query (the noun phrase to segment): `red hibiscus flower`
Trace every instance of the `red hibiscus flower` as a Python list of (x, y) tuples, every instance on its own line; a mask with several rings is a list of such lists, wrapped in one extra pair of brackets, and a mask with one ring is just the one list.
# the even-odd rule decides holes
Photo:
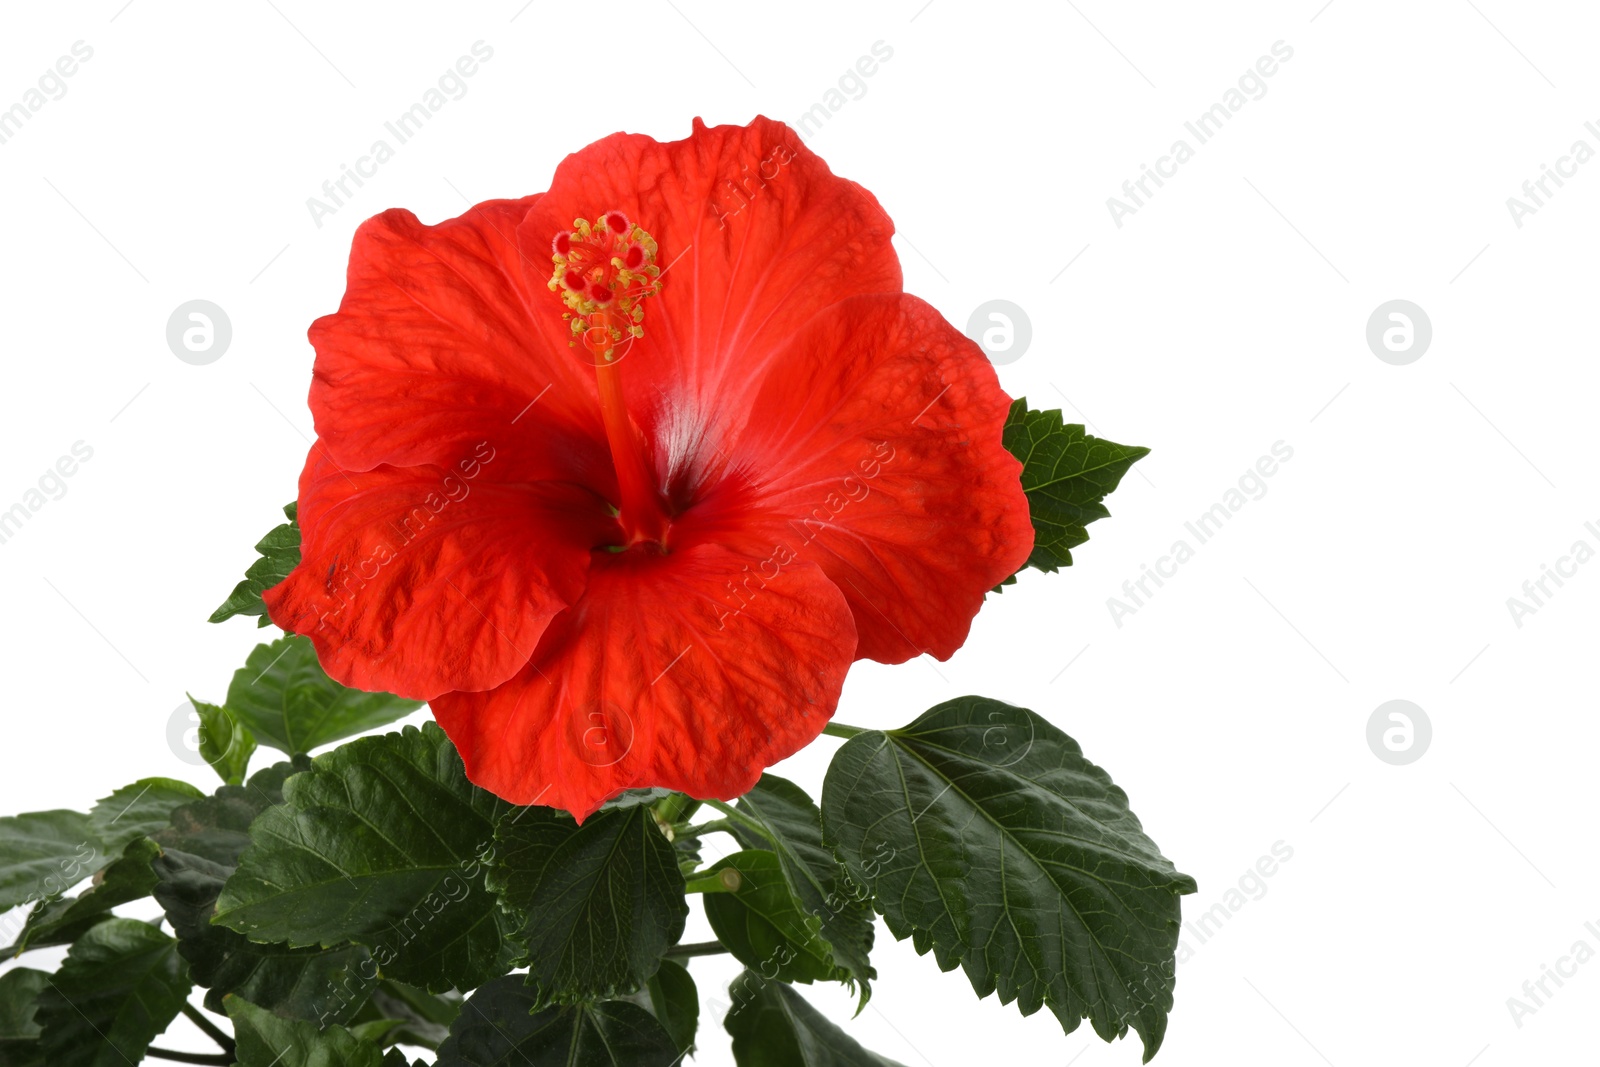
[(615, 134), (565, 159), (545, 194), (485, 203), (434, 227), (399, 209), (369, 219), (355, 234), (343, 304), (309, 331), (317, 354), (310, 403), (319, 436), (298, 485), (303, 563), (265, 598), (275, 623), (311, 638), (328, 673), (347, 685), (427, 700), (478, 784), (514, 802), (556, 805), (582, 817), (627, 787), (658, 786), (728, 800), (750, 789), (764, 768), (809, 743), (831, 718), (850, 662), (950, 656), (963, 642), (986, 591), (1022, 566), (1034, 541), (1017, 461), (1001, 445), (1008, 401), (982, 351), (903, 287), (889, 218), (867, 190), (835, 176), (786, 126), (760, 118), (748, 126), (695, 127), (683, 142)]

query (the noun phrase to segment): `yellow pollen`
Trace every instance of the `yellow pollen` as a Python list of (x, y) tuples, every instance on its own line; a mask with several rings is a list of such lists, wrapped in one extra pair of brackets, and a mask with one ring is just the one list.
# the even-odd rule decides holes
[(656, 265), (657, 243), (646, 231), (630, 222), (621, 212), (613, 210), (600, 215), (593, 223), (583, 218), (574, 219), (573, 230), (558, 233), (552, 243), (553, 270), (547, 287), (559, 295), (569, 310), (562, 317), (569, 321), (574, 348), (580, 343), (596, 358), (607, 363), (618, 359), (617, 346), (643, 336), (644, 299), (659, 293), (661, 269)]

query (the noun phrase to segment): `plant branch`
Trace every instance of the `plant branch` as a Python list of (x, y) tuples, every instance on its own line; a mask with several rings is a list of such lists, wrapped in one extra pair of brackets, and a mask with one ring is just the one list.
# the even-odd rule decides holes
[(235, 1052), (236, 1046), (234, 1038), (218, 1027), (191, 1003), (185, 1002), (181, 1009), (184, 1015), (190, 1019), (195, 1025), (215, 1041), (223, 1050), (231, 1055)]
[(146, 1054), (149, 1058), (189, 1064), (212, 1065), (219, 1067), (230, 1067), (236, 1062), (232, 1053), (191, 1053), (164, 1049), (152, 1046), (147, 1049)]
[(675, 839), (687, 837), (696, 837), (715, 832), (732, 832), (733, 821), (724, 818), (697, 824), (683, 823), (673, 825), (672, 830)]
[(864, 728), (860, 728), (837, 722), (829, 722), (823, 729), (823, 734), (844, 739), (848, 739), (869, 731)]
[(742, 877), (736, 869), (730, 867), (714, 872), (707, 870), (697, 871), (687, 877), (686, 894), (700, 893), (737, 892), (742, 887)]
[(686, 821), (699, 806), (699, 802), (681, 793), (673, 793), (654, 804), (652, 810), (658, 820), (667, 825)]
[(725, 953), (729, 951), (720, 941), (714, 941), (680, 944), (669, 949), (664, 955), (669, 957), (690, 958)]
[(760, 820), (754, 819), (725, 802), (713, 799), (704, 801), (706, 805), (712, 807), (726, 816), (726, 822), (734, 823), (747, 829), (769, 841), (773, 839), (772, 833)]

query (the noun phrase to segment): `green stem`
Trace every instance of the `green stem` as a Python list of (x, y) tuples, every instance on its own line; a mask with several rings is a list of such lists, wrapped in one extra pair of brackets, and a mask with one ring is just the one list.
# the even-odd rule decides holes
[(755, 833), (768, 840), (772, 840), (772, 833), (763, 823), (739, 811), (731, 805), (719, 800), (704, 800), (705, 804), (721, 812), (727, 817), (724, 821), (736, 824)]
[(146, 1055), (151, 1058), (189, 1064), (212, 1065), (219, 1067), (230, 1067), (236, 1062), (234, 1056), (229, 1053), (208, 1054), (183, 1052), (163, 1049), (153, 1046), (146, 1049)]
[(669, 957), (686, 958), (706, 956), (724, 953), (730, 951), (719, 941), (681, 944), (669, 949), (664, 955)]
[(699, 806), (699, 802), (681, 793), (673, 793), (655, 804), (652, 810), (660, 821), (669, 825), (687, 820)]
[(732, 821), (724, 818), (697, 824), (682, 823), (674, 825), (672, 829), (675, 838), (696, 837), (715, 832), (726, 832), (731, 833)]
[(730, 892), (737, 891), (741, 886), (742, 878), (738, 871), (730, 868), (715, 872), (707, 870), (696, 872), (688, 876), (685, 889), (686, 894)]
[(211, 1038), (226, 1052), (231, 1055), (235, 1052), (236, 1047), (234, 1038), (217, 1026), (192, 1004), (185, 1002), (181, 1008), (182, 1013)]
[(837, 722), (829, 722), (824, 728), (822, 732), (827, 735), (840, 738), (848, 739), (870, 731), (864, 728), (855, 727)]

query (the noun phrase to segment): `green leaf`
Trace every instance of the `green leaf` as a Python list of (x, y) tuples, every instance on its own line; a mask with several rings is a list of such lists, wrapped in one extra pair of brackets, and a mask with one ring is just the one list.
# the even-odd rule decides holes
[(738, 890), (704, 894), (705, 913), (716, 935), (733, 956), (748, 967), (783, 981), (808, 983), (819, 980), (845, 980), (847, 973), (834, 965), (832, 946), (821, 936), (822, 919), (803, 911), (790, 889), (777, 854), (764, 850), (745, 850), (728, 855), (708, 869), (714, 873), (732, 869), (740, 874)]
[(41, 1030), (35, 1021), (36, 997), (47, 986), (49, 975), (45, 972), (24, 967), (18, 967), (0, 974), (0, 1042), (15, 1041), (30, 1041), (40, 1036)]
[(43, 1031), (40, 1041), (50, 1067), (123, 1067), (141, 1061), (151, 1041), (168, 1027), (183, 1006), (191, 986), (173, 940), (149, 924), (115, 917), (90, 929), (72, 946), (63, 965), (39, 997), (36, 1019)]
[(173, 809), (168, 826), (151, 837), (166, 850), (180, 850), (229, 867), (237, 864), (238, 857), (250, 843), (249, 828), (254, 819), (269, 807), (283, 803), (283, 784), (294, 774), (310, 770), (313, 765), (310, 757), (302, 755), (257, 771), (242, 786), (224, 785), (211, 795)]
[(372, 1020), (347, 1024), (348, 1032), (360, 1039), (371, 1043), (381, 1048), (394, 1042), (390, 1040), (392, 1034), (404, 1025), (403, 1021), (389, 1018), (378, 1018)]
[(1115, 489), (1132, 465), (1150, 452), (1148, 448), (1125, 446), (1088, 435), (1082, 425), (1065, 423), (1060, 410), (1029, 410), (1024, 398), (1014, 401), (1003, 430), (1004, 446), (1024, 464), (1021, 477), (1035, 531), (1035, 547), (1026, 565), (1051, 573), (1072, 563), (1070, 550), (1090, 539), (1085, 526), (1111, 514), (1101, 501)]
[(224, 997), (235, 993), (283, 1017), (316, 1022), (346, 1023), (363, 1005), (377, 975), (367, 948), (348, 944), (331, 948), (292, 948), (285, 944), (258, 944), (236, 932), (210, 923), (219, 893), (232, 869), (182, 851), (168, 850), (155, 862), (160, 881), (156, 894), (179, 940), (179, 949), (197, 983), (207, 988), (206, 1006), (214, 1011), (225, 1011)]
[(326, 676), (309, 639), (292, 635), (253, 649), (244, 667), (234, 673), (225, 705), (261, 742), (289, 754), (308, 753), (319, 747), (389, 724), (422, 706), (420, 701), (405, 700), (388, 693), (369, 693), (343, 686)]
[(1142, 1037), (1147, 1062), (1161, 1044), (1172, 1002), (1181, 895), (1196, 891), (1194, 880), (1178, 872), (1147, 836), (1107, 773), (1084, 758), (1077, 743), (1035, 713), (984, 697), (964, 697), (938, 705), (901, 730), (863, 732), (841, 746), (826, 775), (822, 804), (825, 833), (855, 879), (871, 889), (893, 935), (912, 939), (919, 954), (932, 950), (942, 970), (962, 965), (979, 997), (998, 991), (1003, 1004), (1016, 999), (1024, 1016), (1048, 1005), (1069, 1034), (1086, 1016), (1104, 1041), (1124, 1035), (1130, 1026)]
[(673, 791), (662, 787), (643, 788), (626, 790), (602, 804), (600, 810), (608, 810), (633, 807), (641, 805), (654, 805), (663, 800), (674, 795)]
[(680, 1054), (686, 1057), (693, 1050), (700, 1012), (698, 989), (687, 968), (673, 959), (661, 959), (659, 968), (642, 989), (626, 999), (648, 1010), (668, 1032)]
[(747, 970), (730, 985), (729, 994), (734, 1004), (724, 1019), (724, 1027), (733, 1039), (734, 1060), (738, 1067), (903, 1067), (899, 1063), (870, 1052), (816, 1010), (795, 989), (781, 982), (766, 980)]
[(677, 1067), (681, 1055), (668, 1031), (647, 1010), (626, 1001), (587, 1002), (538, 1010), (537, 992), (515, 975), (488, 983), (469, 999), (465, 1009), (452, 1027), (450, 1037), (439, 1049), (436, 1067)]
[(339, 1025), (320, 1028), (313, 1023), (283, 1018), (236, 996), (226, 998), (226, 1009), (234, 1024), (238, 1067), (383, 1067), (385, 1060), (379, 1045), (359, 1038)]
[(441, 994), (429, 994), (424, 990), (398, 982), (383, 981), (374, 988), (370, 997), (350, 1024), (358, 1034), (363, 1026), (384, 1025), (384, 1036), (380, 1044), (398, 1043), (435, 1049), (448, 1037), (448, 1028), (460, 1013), (464, 999), (460, 994), (451, 991)]
[(350, 940), (371, 948), (383, 975), (439, 992), (450, 987), (466, 990), (507, 972), (521, 954), (514, 935), (519, 921), (501, 909), (495, 896), (484, 887), (484, 857), (492, 847), (494, 823), (510, 806), (468, 782), (459, 755), (435, 723), (381, 736), (360, 739), (314, 759), (311, 770), (291, 777), (285, 785), (285, 804), (264, 811), (250, 827), (251, 844), (221, 893), (214, 921), (258, 941), (330, 947)]
[(89, 815), (90, 825), (106, 852), (113, 855), (121, 852), (132, 840), (152, 835), (167, 828), (172, 811), (181, 806), (203, 798), (207, 795), (189, 783), (167, 778), (155, 777), (140, 780), (122, 788), (96, 803)]
[(21, 905), (60, 895), (104, 864), (106, 854), (86, 815), (68, 810), (53, 810), (0, 818), (0, 912)]
[(35, 1020), (37, 996), (48, 986), (49, 976), (45, 972), (21, 967), (0, 974), (0, 1067), (43, 1067), (45, 1061), (38, 1041), (41, 1031)]
[(538, 992), (541, 1003), (615, 995), (635, 990), (656, 970), (661, 954), (681, 937), (688, 911), (676, 850), (657, 826), (648, 806), (636, 806), (597, 811), (580, 826), (567, 813), (540, 807), (522, 808), (502, 819), (496, 831), (497, 856), (488, 882), (506, 904), (526, 918), (521, 934), (527, 944), (528, 983)]
[(19, 949), (71, 943), (89, 928), (109, 918), (113, 907), (149, 896), (158, 881), (150, 866), (161, 849), (150, 839), (141, 837), (129, 843), (120, 857), (98, 873), (94, 886), (77, 897), (42, 902), (35, 907), (17, 941)]
[(196, 710), (200, 722), (199, 739), (199, 753), (226, 783), (237, 785), (243, 782), (250, 759), (257, 747), (255, 737), (229, 709), (197, 700), (190, 695), (190, 703)]
[(25, 1041), (7, 1041), (0, 1038), (0, 1067), (47, 1067), (43, 1052), (37, 1040)]
[(48, 1067), (37, 1041), (25, 1042), (11, 1042), (0, 1040), (0, 1067)]
[(164, 850), (152, 865), (159, 881), (154, 893), (179, 939), (179, 950), (197, 983), (208, 988), (205, 1003), (212, 1011), (225, 1012), (224, 996), (233, 992), (284, 1017), (323, 1022), (345, 1023), (361, 1007), (373, 968), (367, 949), (348, 945), (326, 950), (314, 948), (292, 949), (283, 944), (256, 944), (237, 932), (210, 923), (220, 891), (249, 843), (248, 829), (258, 813), (282, 802), (282, 785), (293, 771), (310, 767), (304, 756), (300, 765), (281, 763), (256, 773), (245, 786), (223, 786), (212, 796), (174, 810), (169, 829), (155, 835)]
[(262, 597), (263, 592), (282, 582), (300, 561), (301, 534), (297, 522), (297, 504), (292, 502), (282, 509), (290, 521), (271, 530), (255, 547), (260, 556), (247, 570), (245, 579), (238, 584), (226, 600), (209, 618), (210, 622), (217, 623), (236, 615), (259, 616), (259, 627), (270, 623)]
[(832, 948), (832, 962), (852, 984), (860, 982), (862, 1006), (870, 996), (869, 982), (877, 974), (868, 961), (874, 935), (873, 914), (866, 891), (851, 881), (834, 854), (823, 842), (820, 810), (802, 788), (768, 772), (736, 805), (737, 810), (765, 827), (764, 837), (735, 822), (734, 833), (747, 847), (772, 849), (777, 854), (787, 886), (803, 912), (822, 919), (821, 934)]

